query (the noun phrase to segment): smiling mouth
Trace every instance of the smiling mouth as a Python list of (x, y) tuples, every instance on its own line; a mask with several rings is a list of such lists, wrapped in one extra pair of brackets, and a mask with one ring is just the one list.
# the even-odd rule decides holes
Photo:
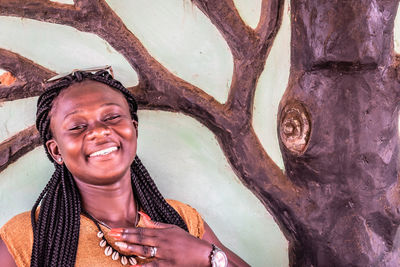
[(111, 153), (119, 149), (117, 148), (119, 147), (117, 147), (113, 146), (115, 147), (111, 147), (98, 151), (97, 151), (89, 155), (89, 157), (103, 156)]

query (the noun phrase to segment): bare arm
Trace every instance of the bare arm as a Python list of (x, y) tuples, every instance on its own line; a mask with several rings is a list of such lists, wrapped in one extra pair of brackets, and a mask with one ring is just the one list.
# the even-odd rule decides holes
[[(233, 267), (250, 266), (247, 264), (231, 251), (222, 245), (209, 226), (205, 222), (205, 233), (202, 239), (197, 238), (175, 225), (168, 224), (151, 221), (150, 217), (143, 215), (145, 228), (140, 227), (128, 228), (119, 228), (113, 229), (107, 234), (119, 241), (115, 243), (122, 251), (127, 253), (145, 257), (153, 257), (154, 260), (141, 266), (145, 267), (178, 266), (210, 266), (210, 256), (212, 248), (211, 244), (214, 244), (223, 250), (228, 258), (228, 266)], [(149, 247), (157, 248), (156, 252), (151, 253), (152, 250)]]
[(7, 247), (0, 237), (0, 262), (2, 267), (17, 267), (17, 266), (14, 260), (9, 252)]
[(249, 266), (249, 265), (233, 252), (223, 245), (219, 240), (215, 234), (205, 221), (204, 223), (205, 231), (205, 232), (202, 239), (212, 244), (214, 244), (222, 250), (224, 251), (227, 256), (228, 260), (228, 266), (232, 267), (237, 266)]

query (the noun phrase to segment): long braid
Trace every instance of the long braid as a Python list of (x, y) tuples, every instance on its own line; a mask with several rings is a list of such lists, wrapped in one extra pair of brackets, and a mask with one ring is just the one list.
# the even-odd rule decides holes
[[(94, 74), (87, 72), (77, 72), (66, 77), (49, 87), (39, 98), (37, 108), (36, 126), (40, 134), (47, 156), (55, 164), (55, 170), (51, 178), (39, 196), (31, 211), (31, 219), (33, 230), (34, 240), (32, 248), (31, 267), (54, 266), (75, 266), (79, 236), (80, 222), (80, 216), (82, 209), (79, 191), (71, 174), (65, 165), (55, 163), (45, 145), (47, 141), (53, 138), (50, 128), (50, 114), (54, 101), (63, 89), (67, 88), (73, 84), (85, 80), (94, 80), (105, 84), (121, 92), (125, 97), (129, 105), (131, 115), (134, 120), (138, 122), (137, 111), (137, 104), (133, 96), (120, 82), (116, 80), (106, 71), (100, 71)], [(132, 187), (140, 206), (153, 220), (176, 225), (188, 231), (186, 224), (178, 213), (166, 202), (137, 155), (131, 166)], [(36, 214), (40, 204), (39, 215)]]
[(152, 219), (156, 221), (163, 222), (176, 225), (187, 231), (188, 231), (187, 226), (181, 217), (165, 200), (159, 191), (156, 185), (150, 176), (148, 172), (138, 157), (136, 156), (131, 168), (132, 172), (131, 172), (133, 188), (136, 194), (143, 209)]
[[(43, 197), (41, 201), (36, 203), (31, 212), (31, 216), (34, 216), (36, 210), (39, 203), (41, 203), (39, 214), (34, 229), (34, 242), (32, 250), (31, 266), (73, 266), (75, 262), (76, 251), (78, 243), (78, 239), (73, 239), (68, 236), (72, 234), (79, 237), (79, 224), (76, 226), (76, 218), (80, 216), (80, 198), (76, 191), (77, 187), (67, 180), (71, 180), (69, 171), (64, 166), (56, 165), (56, 169), (48, 185), (42, 193)], [(75, 206), (76, 212), (68, 212), (71, 206)], [(65, 245), (65, 249), (61, 248)]]

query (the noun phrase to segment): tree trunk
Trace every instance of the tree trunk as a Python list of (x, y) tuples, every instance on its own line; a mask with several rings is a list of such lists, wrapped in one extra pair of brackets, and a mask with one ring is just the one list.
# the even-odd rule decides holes
[(398, 129), (398, 84), (393, 62), (393, 27), (398, 1), (381, 1), (361, 0), (357, 1), (291, 0), (292, 41), (291, 60), (292, 66), (288, 86), (280, 104), (278, 119), (278, 134), (287, 175), (296, 184), (308, 191), (308, 199), (300, 200), (304, 214), (297, 214), (298, 224), (294, 241), (291, 245), (290, 260), (292, 266), (400, 266), (399, 239), (396, 235), (399, 224), (398, 159), (399, 146)]

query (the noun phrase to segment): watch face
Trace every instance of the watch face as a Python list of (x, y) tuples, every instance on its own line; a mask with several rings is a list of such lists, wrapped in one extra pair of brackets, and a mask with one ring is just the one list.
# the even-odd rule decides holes
[(227, 258), (224, 252), (220, 250), (218, 252), (217, 250), (215, 254), (214, 255), (215, 263), (217, 267), (223, 267), (227, 266)]

